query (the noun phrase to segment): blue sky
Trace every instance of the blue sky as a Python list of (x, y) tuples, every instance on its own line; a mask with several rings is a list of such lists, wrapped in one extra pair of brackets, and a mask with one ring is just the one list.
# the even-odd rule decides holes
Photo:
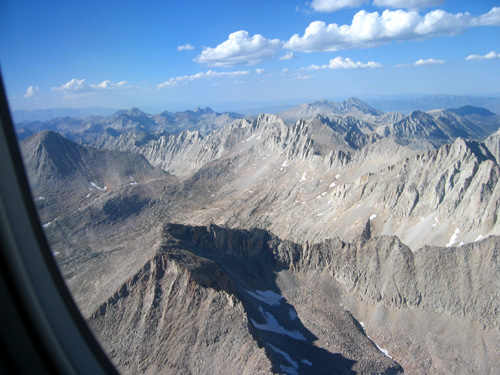
[(500, 95), (500, 7), (497, 1), (389, 0), (327, 0), (299, 1), (281, 0), (225, 1), (127, 1), (49, 1), (5, 0), (0, 3), (0, 63), (11, 109), (101, 106), (115, 108), (139, 108), (163, 110), (180, 110), (208, 105), (220, 110), (317, 99), (339, 99), (354, 96), (369, 98), (415, 94)]

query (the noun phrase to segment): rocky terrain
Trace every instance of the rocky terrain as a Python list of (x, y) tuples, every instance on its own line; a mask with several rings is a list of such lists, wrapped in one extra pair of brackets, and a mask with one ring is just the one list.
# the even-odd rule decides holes
[[(188, 112), (185, 118), (214, 116), (204, 132), (187, 130), (174, 134), (166, 131), (159, 118), (134, 109), (117, 114), (88, 131), (67, 131), (79, 145), (53, 132), (36, 133), (21, 142), (36, 204), (58, 264), (83, 313), (118, 368), (125, 373), (179, 373), (394, 374), (404, 372), (411, 374), (490, 374), (498, 372), (500, 310), (498, 249), (500, 185), (498, 116), (473, 107), (402, 114), (383, 114), (354, 98), (341, 103), (323, 101), (297, 107), (281, 117), (263, 114), (253, 119), (238, 118), (221, 127), (225, 120), (207, 109)], [(56, 128), (73, 128), (60, 119)], [(164, 113), (165, 123), (173, 115)]]

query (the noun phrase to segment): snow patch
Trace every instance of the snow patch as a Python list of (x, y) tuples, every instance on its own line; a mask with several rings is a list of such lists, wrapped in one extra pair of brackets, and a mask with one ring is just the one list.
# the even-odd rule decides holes
[(56, 256), (60, 254), (57, 250), (56, 252), (53, 252), (53, 255)]
[(460, 232), (458, 227), (456, 227), (455, 231), (452, 235), (449, 242), (446, 246), (447, 247), (449, 247), (456, 243), (457, 241), (458, 236), (459, 232)]
[(250, 319), (255, 328), (262, 330), (273, 332), (279, 334), (288, 336), (297, 340), (305, 341), (306, 339), (300, 332), (296, 331), (290, 331), (281, 326), (274, 316), (270, 313), (262, 309), (262, 307), (259, 307), (259, 310), (266, 321), (264, 324), (258, 323), (252, 319)]
[(45, 200), (46, 198), (42, 196), (40, 196), (36, 198), (36, 200), (41, 201), (41, 200)]
[(301, 362), (309, 366), (312, 366), (312, 362), (306, 359), (302, 359)]
[(43, 228), (47, 228), (48, 227), (53, 223), (59, 219), (59, 217), (56, 217), (55, 219), (46, 223), (42, 225)]
[(365, 326), (364, 322), (362, 322), (360, 321), (359, 323), (362, 328), (363, 328), (364, 330)]
[(248, 141), (252, 139), (255, 135), (255, 134), (251, 136), (245, 141)]
[(332, 182), (329, 186), (329, 188), (332, 188), (336, 186), (335, 182)]
[(246, 292), (255, 298), (267, 304), (272, 306), (279, 305), (281, 300), (284, 297), (270, 290), (263, 291), (259, 290), (257, 290), (254, 292), (247, 290), (245, 290)]
[[(293, 370), (297, 373), (295, 370), (297, 370), (299, 367), (298, 363), (291, 358), (290, 355), (282, 350), (271, 344), (266, 344), (267, 346), (277, 353), (284, 357), (284, 358), (290, 365)], [(289, 367), (281, 365), (280, 367), (283, 369), (285, 367), (289, 369), (291, 368)]]
[(128, 184), (131, 185), (138, 185), (137, 181), (134, 180), (136, 179), (133, 179), (129, 174), (129, 179), (132, 181)]
[(282, 167), (287, 167), (288, 166), (287, 161), (286, 159), (285, 161), (282, 165)]
[(370, 221), (374, 220), (377, 216), (376, 214), (372, 214), (369, 219)]
[(101, 188), (95, 184), (95, 183), (91, 181), (90, 184), (90, 185), (99, 190), (107, 190), (107, 186), (104, 186), (104, 188)]
[(305, 171), (302, 176), (300, 181), (305, 181), (307, 179), (307, 175)]
[(474, 241), (474, 242), (481, 241), (479, 240), (483, 239), (482, 233), (481, 235), (480, 233)]
[(327, 194), (326, 190), (325, 192), (321, 193), (322, 197), (323, 196)]
[(334, 176), (336, 177), (334, 178), (339, 179), (340, 177), (340, 175), (338, 174)]
[(296, 320), (298, 317), (298, 315), (295, 310), (291, 309), (289, 311), (289, 316), (291, 320)]

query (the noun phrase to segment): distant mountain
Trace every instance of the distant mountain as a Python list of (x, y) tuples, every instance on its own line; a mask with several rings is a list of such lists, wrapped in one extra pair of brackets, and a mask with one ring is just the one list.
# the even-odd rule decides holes
[(382, 116), (383, 112), (376, 110), (357, 98), (350, 98), (342, 102), (333, 102), (326, 100), (317, 101), (309, 104), (308, 103), (304, 103), (292, 108), (278, 113), (278, 115), (288, 123), (292, 123), (300, 119), (304, 119), (312, 117), (315, 115), (329, 116), (338, 115), (348, 115), (359, 118), (361, 115)]
[(133, 108), (127, 111), (123, 110), (115, 111), (111, 116), (92, 116), (84, 118), (68, 117), (59, 117), (44, 121), (21, 122), (17, 124), (17, 130), (18, 138), (22, 140), (34, 133), (44, 130), (57, 131), (69, 139), (82, 143), (87, 143), (91, 142), (102, 133), (108, 129), (120, 133), (133, 131), (137, 132), (160, 133), (158, 132), (177, 134), (186, 130), (197, 131), (205, 135), (230, 123), (245, 116), (234, 113), (217, 113), (209, 108), (201, 108), (173, 113), (166, 111), (154, 116), (146, 113), (137, 108)]
[(22, 122), (45, 121), (61, 117), (69, 117), (82, 118), (90, 116), (109, 116), (117, 110), (115, 109), (100, 107), (90, 107), (88, 108), (59, 108), (47, 109), (25, 110), (17, 110), (11, 111), (15, 125)]
[(477, 107), (471, 105), (467, 105), (459, 108), (455, 108), (449, 109), (447, 110), (461, 116), (471, 115), (490, 116), (495, 116), (495, 113), (494, 113), (490, 111), (485, 108)]
[(458, 138), (481, 140), (485, 139), (500, 127), (500, 121), (495, 121), (496, 125), (489, 129), (472, 122), (467, 119), (447, 110), (435, 110), (427, 113), (417, 110), (399, 121), (381, 128), (377, 129), (378, 133), (393, 139), (398, 143), (419, 150), (432, 149), (436, 149), (445, 144), (451, 143)]
[(385, 112), (390, 111), (401, 112), (407, 114), (415, 110), (427, 111), (436, 109), (457, 108), (468, 105), (485, 108), (495, 113), (500, 113), (500, 97), (476, 97), (468, 96), (446, 95), (430, 95), (410, 99), (396, 100), (387, 100), (381, 99), (365, 100), (368, 104)]

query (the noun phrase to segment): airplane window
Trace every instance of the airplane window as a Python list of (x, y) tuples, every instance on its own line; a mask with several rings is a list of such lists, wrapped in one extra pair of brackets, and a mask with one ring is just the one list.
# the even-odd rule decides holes
[[(390, 0), (342, 1), (334, 0), (254, 2), (250, 3), (177, 1), (147, 3), (89, 1), (81, 3), (21, 1), (0, 4), (0, 53), (5, 91), (2, 116), (2, 249), (2, 291), (9, 302), (2, 316), (13, 323), (2, 331), (0, 370), (12, 366), (22, 373), (54, 373), (195, 374), (456, 373), (496, 373), (499, 369), (499, 298), (498, 223), (500, 159), (499, 35), (500, 9), (489, 2)], [(18, 328), (23, 339), (9, 341)], [(26, 341), (26, 358), (18, 354)]]

